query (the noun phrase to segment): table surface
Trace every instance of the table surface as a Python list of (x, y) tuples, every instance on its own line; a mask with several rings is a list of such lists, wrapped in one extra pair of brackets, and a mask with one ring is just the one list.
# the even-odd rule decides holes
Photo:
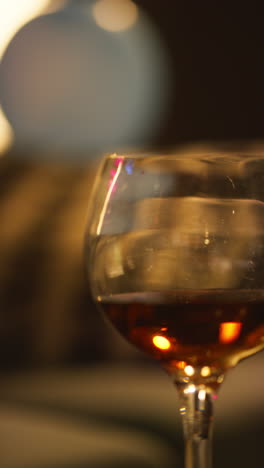
[[(177, 411), (177, 394), (168, 377), (158, 367), (129, 365), (125, 366), (113, 365), (19, 374), (2, 376), (0, 414), (1, 466), (8, 468), (42, 468), (127, 467), (159, 467), (166, 468), (182, 466), (182, 438), (180, 421)], [(215, 468), (239, 466), (240, 468), (261, 466), (264, 425), (264, 404), (263, 353), (242, 363), (228, 375), (220, 393), (220, 397), (216, 404), (216, 416), (214, 441), (215, 447)]]

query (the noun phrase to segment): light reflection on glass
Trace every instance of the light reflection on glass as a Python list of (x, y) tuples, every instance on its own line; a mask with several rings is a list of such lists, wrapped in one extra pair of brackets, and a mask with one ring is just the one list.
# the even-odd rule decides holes
[(108, 31), (113, 32), (117, 32), (126, 30), (133, 26), (137, 20), (138, 16), (138, 7), (130, 0), (98, 0), (93, 7), (93, 16), (97, 25), (102, 28)]
[(116, 183), (122, 167), (124, 158), (123, 157), (119, 157), (114, 160), (114, 167), (115, 165), (116, 169), (111, 169), (110, 172), (109, 189), (110, 195), (116, 191), (116, 187), (117, 187)]
[(134, 170), (133, 165), (134, 167), (134, 164), (132, 160), (130, 162), (129, 160), (125, 167), (126, 171), (128, 175), (132, 175)]
[(171, 346), (171, 345), (168, 339), (164, 337), (159, 335), (155, 335), (152, 340), (154, 345), (158, 348), (162, 350), (168, 350)]
[(186, 362), (184, 361), (178, 361), (176, 365), (178, 369), (183, 370), (184, 370), (186, 366)]
[(201, 376), (203, 377), (207, 377), (211, 375), (211, 370), (209, 366), (205, 366), (201, 368)]
[(206, 395), (207, 393), (205, 389), (200, 389), (202, 390), (199, 390), (198, 395), (198, 399), (201, 401), (199, 402), (204, 402), (206, 399)]
[(191, 393), (195, 393), (196, 389), (195, 385), (194, 384), (190, 384), (186, 389), (185, 387), (184, 393), (187, 394)]
[(106, 272), (108, 277), (111, 278), (116, 278), (123, 275), (124, 271), (121, 252), (117, 245), (113, 248), (111, 258), (109, 258), (109, 261), (106, 266)]
[(217, 381), (220, 385), (222, 383), (224, 379), (224, 375), (220, 375), (217, 379)]
[[(104, 218), (108, 205), (110, 199), (112, 194), (115, 193), (117, 180), (120, 173), (123, 165), (124, 159), (123, 157), (119, 157), (114, 160), (114, 165), (117, 169), (111, 169), (110, 172), (110, 177), (108, 187), (109, 187), (103, 208), (101, 212), (97, 229), (97, 234), (101, 231), (102, 223), (103, 225)], [(115, 156), (114, 154), (113, 157)]]
[(228, 344), (233, 342), (237, 339), (239, 338), (241, 331), (242, 327), (242, 323), (240, 322), (224, 322), (220, 324), (219, 335), (219, 340), (221, 343)]
[(184, 369), (185, 374), (190, 377), (194, 375), (195, 371), (193, 367), (191, 365), (187, 365)]

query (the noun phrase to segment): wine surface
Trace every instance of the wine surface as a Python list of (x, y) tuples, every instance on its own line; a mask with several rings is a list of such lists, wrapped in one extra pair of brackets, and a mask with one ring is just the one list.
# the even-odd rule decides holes
[(208, 366), (223, 370), (236, 365), (238, 361), (255, 353), (264, 347), (264, 290), (228, 290), (188, 291), (184, 290), (167, 293), (150, 292), (146, 293), (130, 293), (115, 295), (105, 298), (100, 298), (100, 304), (105, 312), (119, 332), (140, 349), (148, 353), (168, 366), (183, 367), (188, 365), (196, 367)]

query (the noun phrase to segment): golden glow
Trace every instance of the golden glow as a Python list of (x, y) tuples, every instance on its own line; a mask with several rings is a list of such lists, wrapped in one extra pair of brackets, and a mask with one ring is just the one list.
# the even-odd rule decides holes
[(184, 369), (185, 374), (190, 377), (194, 375), (195, 371), (193, 367), (189, 365), (187, 365)]
[(184, 370), (186, 366), (186, 362), (184, 361), (178, 361), (176, 365), (178, 369), (183, 370)]
[(171, 346), (171, 345), (168, 339), (164, 337), (159, 335), (155, 335), (152, 340), (154, 345), (158, 348), (162, 350), (168, 350)]
[(217, 379), (217, 383), (222, 383), (224, 379), (224, 375), (220, 375)]
[(0, 106), (0, 156), (4, 154), (11, 146), (14, 139), (14, 137), (12, 129), (5, 116)]
[(207, 377), (211, 375), (211, 371), (210, 367), (206, 366), (205, 366), (201, 368), (201, 372), (200, 372), (202, 377)]
[(186, 394), (195, 393), (196, 389), (195, 385), (194, 384), (190, 384), (189, 386), (188, 384), (188, 387), (184, 389), (184, 393)]
[(134, 25), (138, 17), (138, 7), (130, 0), (98, 0), (94, 5), (92, 10), (95, 21), (97, 25), (106, 30), (112, 32), (116, 32), (123, 31), (128, 29)]
[(206, 399), (206, 390), (204, 389), (200, 389), (198, 393), (198, 399), (202, 402), (204, 402)]
[(242, 327), (242, 323), (240, 322), (223, 322), (225, 323), (221, 323), (219, 333), (219, 339), (221, 343), (225, 343), (226, 344), (231, 343), (237, 339), (238, 338), (239, 338)]
[(111, 180), (107, 194), (102, 210), (100, 214), (99, 220), (96, 232), (98, 236), (101, 232), (102, 227), (107, 207), (110, 199), (115, 187), (116, 187), (116, 183), (122, 168), (124, 159), (125, 158), (122, 157), (118, 158), (118, 165), (114, 175), (111, 179)]

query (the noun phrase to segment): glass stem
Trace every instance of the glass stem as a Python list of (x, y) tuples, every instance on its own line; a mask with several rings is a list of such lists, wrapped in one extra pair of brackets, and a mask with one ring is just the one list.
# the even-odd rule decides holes
[(213, 390), (204, 385), (195, 385), (191, 383), (178, 383), (177, 386), (180, 398), (180, 412), (182, 416), (185, 442), (185, 468), (212, 468), (212, 427), (213, 405)]

